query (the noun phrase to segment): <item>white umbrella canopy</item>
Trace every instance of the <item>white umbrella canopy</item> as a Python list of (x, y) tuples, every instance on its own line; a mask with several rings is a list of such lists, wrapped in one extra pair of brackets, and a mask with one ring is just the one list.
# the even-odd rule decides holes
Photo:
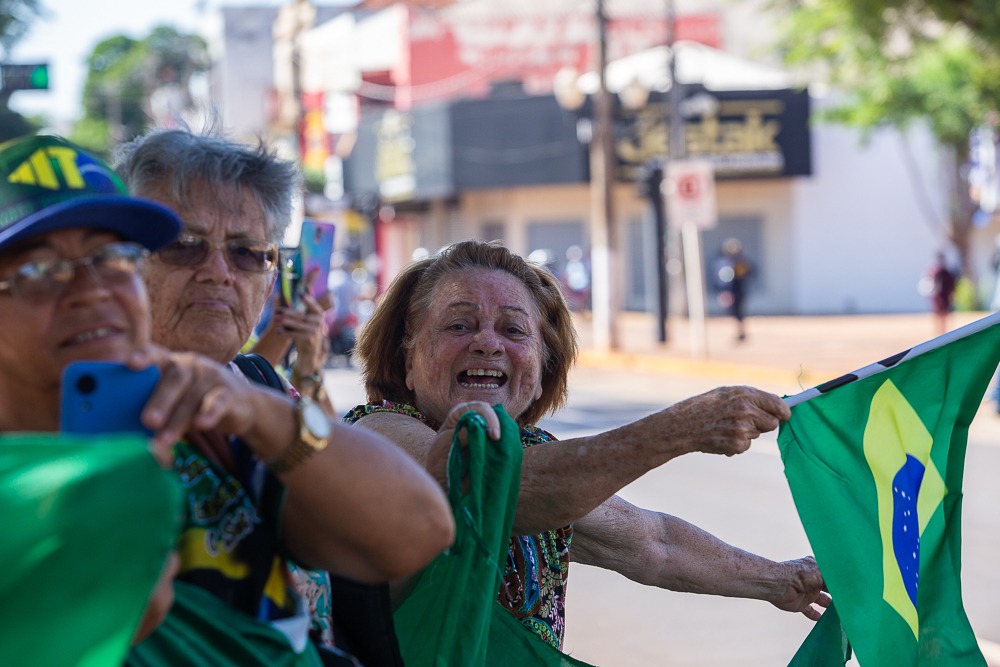
[[(794, 78), (789, 72), (738, 57), (716, 48), (690, 41), (678, 41), (674, 47), (677, 53), (677, 79), (684, 84), (699, 83), (712, 90), (780, 89), (794, 85)], [(606, 70), (607, 86), (611, 92), (619, 93), (631, 84), (637, 83), (650, 91), (667, 92), (671, 86), (668, 69), (671, 50), (666, 46), (659, 46), (633, 54), (609, 63)], [(581, 75), (578, 82), (579, 89), (587, 95), (598, 91), (598, 77), (596, 72), (588, 72)]]

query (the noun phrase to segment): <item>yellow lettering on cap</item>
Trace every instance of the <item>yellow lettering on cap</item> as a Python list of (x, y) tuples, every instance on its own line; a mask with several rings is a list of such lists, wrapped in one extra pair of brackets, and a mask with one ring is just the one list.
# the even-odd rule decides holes
[(15, 168), (7, 179), (11, 183), (18, 183), (34, 185), (36, 181), (33, 170), (29, 162), (25, 161)]
[(56, 174), (51, 162), (46, 154), (42, 149), (33, 153), (29, 158), (29, 160), (35, 172), (36, 180), (36, 185), (52, 189), (59, 189), (59, 182)]
[(49, 147), (47, 150), (48, 155), (57, 162), (66, 184), (69, 188), (76, 189), (81, 189), (85, 187), (85, 182), (79, 170), (76, 162), (77, 152), (71, 148), (65, 147)]
[[(10, 183), (19, 183), (54, 189), (59, 189), (64, 186), (73, 189), (81, 189), (85, 187), (86, 183), (76, 163), (77, 152), (71, 148), (65, 147), (48, 147), (34, 152), (23, 162), (14, 169), (7, 179)], [(61, 173), (64, 183), (60, 184), (59, 173)], [(57, 173), (53, 163), (57, 164), (59, 168)]]

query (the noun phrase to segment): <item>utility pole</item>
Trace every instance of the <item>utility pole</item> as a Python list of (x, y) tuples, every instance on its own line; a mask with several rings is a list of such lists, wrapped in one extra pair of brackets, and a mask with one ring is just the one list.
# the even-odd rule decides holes
[(614, 160), (612, 134), (612, 99), (606, 84), (607, 48), (607, 19), (603, 0), (596, 0), (597, 41), (596, 46), (596, 68), (599, 78), (593, 122), (593, 133), (590, 144), (591, 236), (592, 286), (592, 319), (594, 348), (599, 351), (617, 350), (619, 346), (616, 319), (618, 313), (617, 244), (615, 233), (612, 185), (614, 174)]
[(291, 137), (289, 149), (301, 160), (305, 109), (304, 111), (302, 96), (303, 90), (301, 68), (302, 51), (299, 39), (303, 33), (313, 27), (315, 20), (315, 8), (309, 0), (290, 0), (280, 8), (273, 27), (276, 48), (281, 54), (281, 59), (276, 59), (275, 84), (279, 96), (278, 105), (278, 118), (275, 129), (281, 135)]
[[(682, 84), (678, 81), (677, 66), (677, 20), (675, 0), (667, 0), (668, 46), (669, 54), (668, 73), (670, 84), (667, 109), (668, 143), (668, 151), (662, 171), (659, 196), (664, 203), (666, 180), (672, 162), (683, 160), (686, 153), (686, 146), (684, 122), (681, 110), (681, 104), (684, 96)], [(658, 329), (661, 342), (666, 340), (666, 323), (669, 311), (668, 304), (669, 288), (667, 282), (667, 242), (670, 234), (669, 227), (679, 228), (679, 220), (669, 220), (667, 208), (664, 204), (664, 212), (662, 219), (662, 236), (658, 245), (658, 268), (661, 278), (659, 286), (662, 311)]]
[(663, 188), (671, 159), (677, 159), (677, 150), (683, 150), (683, 122), (680, 118), (679, 110), (680, 98), (680, 87), (677, 81), (675, 50), (677, 27), (677, 20), (674, 0), (667, 0), (666, 10), (667, 18), (668, 77), (670, 84), (669, 95), (665, 118), (669, 134), (668, 139), (668, 155), (664, 156), (661, 164), (654, 167), (650, 183), (656, 229), (657, 295), (657, 341), (664, 344), (668, 339), (669, 297), (667, 267), (668, 225)]
[(681, 112), (681, 105), (683, 98), (683, 86), (678, 80), (677, 72), (676, 27), (677, 20), (674, 0), (668, 0), (669, 49), (670, 53), (669, 68), (669, 76), (671, 84), (669, 95), (669, 160), (683, 160), (686, 153), (684, 122)]
[(668, 316), (668, 290), (666, 264), (667, 256), (667, 225), (664, 196), (662, 190), (665, 174), (665, 167), (662, 163), (651, 165), (646, 176), (647, 182), (645, 190), (651, 203), (655, 226), (656, 251), (657, 299), (656, 303), (657, 335), (657, 341), (665, 344), (668, 340), (667, 320)]

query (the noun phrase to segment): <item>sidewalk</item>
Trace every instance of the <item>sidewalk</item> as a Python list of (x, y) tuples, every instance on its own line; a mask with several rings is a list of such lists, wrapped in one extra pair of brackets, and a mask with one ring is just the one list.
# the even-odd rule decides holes
[[(672, 315), (667, 324), (668, 341), (665, 345), (657, 342), (655, 316), (644, 313), (623, 313), (616, 319), (620, 345), (616, 351), (600, 352), (593, 350), (591, 320), (586, 316), (574, 315), (580, 346), (579, 364), (583, 365), (679, 375), (694, 375), (718, 378), (720, 383), (746, 383), (790, 394), (837, 377), (912, 347), (936, 336), (931, 313), (872, 315), (792, 316), (751, 316), (746, 320), (747, 339), (741, 342), (735, 341), (735, 323), (730, 317), (710, 317), (706, 319), (704, 341), (692, 340), (690, 321), (686, 318)], [(986, 316), (987, 312), (953, 313), (948, 326), (953, 329)], [(702, 357), (695, 354), (700, 346), (706, 352)]]

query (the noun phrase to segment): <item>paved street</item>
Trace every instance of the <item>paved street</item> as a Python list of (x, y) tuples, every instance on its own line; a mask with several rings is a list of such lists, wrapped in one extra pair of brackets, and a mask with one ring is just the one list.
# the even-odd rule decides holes
[[(720, 384), (750, 384), (788, 395), (931, 338), (929, 315), (916, 315), (821, 318), (760, 318), (749, 323), (750, 339), (741, 347), (730, 342), (728, 320), (709, 320), (709, 358), (693, 359), (680, 337), (664, 350), (649, 341), (654, 330), (648, 317), (628, 317), (624, 349), (614, 354), (597, 354), (588, 348), (588, 331), (581, 331), (581, 365), (573, 372), (570, 405), (542, 424), (563, 439), (608, 429)], [(568, 595), (566, 650), (580, 659), (605, 667), (650, 665), (771, 667), (786, 664), (811, 627), (806, 618), (782, 612), (765, 603), (669, 592), (641, 586), (612, 573), (574, 565)], [(783, 475), (774, 434), (762, 436), (748, 453), (732, 458), (692, 455), (675, 460), (628, 486), (621, 494), (632, 503), (681, 516), (732, 544), (777, 560), (795, 558), (810, 552)], [(965, 486), (963, 562), (964, 599), (973, 626), (980, 638), (1000, 643), (1000, 574), (994, 564), (1000, 547), (1000, 486), (994, 482), (1000, 463), (1000, 416), (986, 403), (971, 428)], [(326, 380), (338, 407), (346, 409), (364, 399), (354, 371), (330, 370)], [(984, 314), (955, 315), (954, 327)], [(685, 336), (684, 323), (673, 323), (675, 335)]]
[[(566, 649), (579, 658), (604, 666), (678, 665), (688, 667), (712, 667), (725, 664), (758, 667), (785, 665), (811, 626), (805, 618), (781, 612), (765, 603), (676, 593), (647, 588), (595, 568), (575, 565), (572, 569), (568, 608)], [(742, 548), (780, 561), (811, 553), (786, 484), (774, 434), (763, 436), (748, 453), (731, 459), (694, 454), (673, 461), (625, 488), (621, 495), (634, 504), (675, 514)], [(1000, 641), (1000, 576), (995, 569), (995, 555), (1000, 547), (1000, 492), (993, 478), (1000, 467), (1000, 419), (986, 404), (971, 427), (965, 486), (963, 568), (966, 609), (979, 636)], [(655, 408), (649, 396), (661, 395), (667, 403), (710, 388), (716, 383), (700, 378), (666, 378), (656, 374), (584, 368), (575, 372), (572, 405), (546, 424), (558, 434), (584, 435), (587, 416), (592, 414), (603, 429), (614, 426), (616, 406), (623, 405), (622, 414), (635, 419)]]

